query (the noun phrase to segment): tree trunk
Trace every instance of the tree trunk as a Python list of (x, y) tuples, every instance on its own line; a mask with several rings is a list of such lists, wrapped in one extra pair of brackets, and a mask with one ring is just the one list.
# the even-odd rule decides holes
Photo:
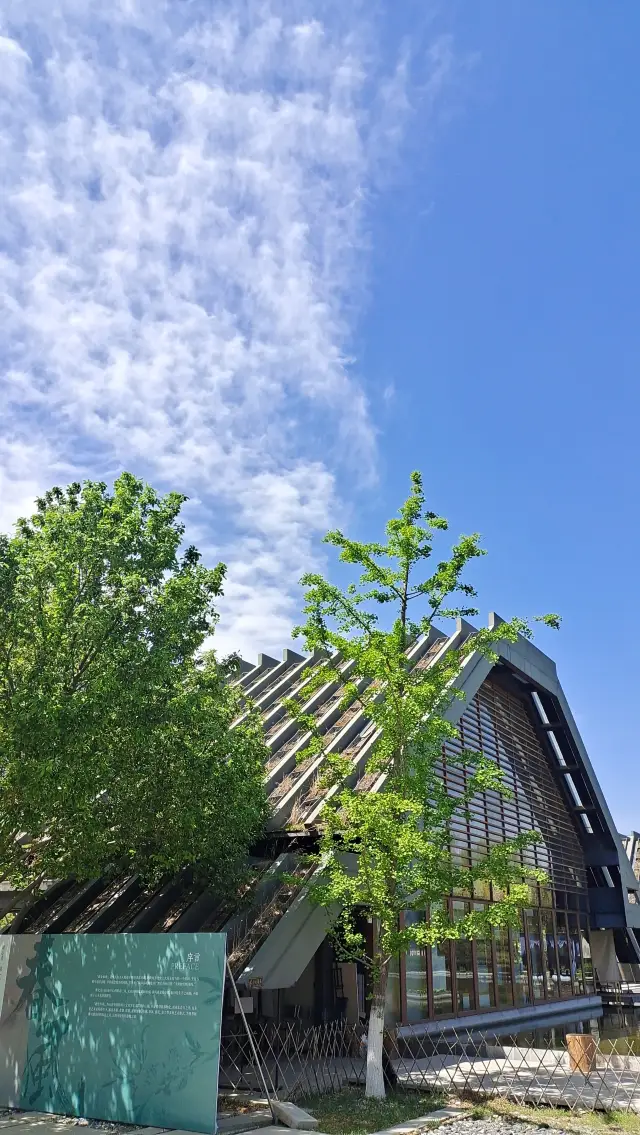
[(385, 1099), (385, 1087), (383, 1062), (384, 1042), (384, 1024), (386, 993), (388, 977), (388, 964), (383, 964), (375, 977), (368, 1025), (366, 1085), (365, 1094), (367, 1098)]

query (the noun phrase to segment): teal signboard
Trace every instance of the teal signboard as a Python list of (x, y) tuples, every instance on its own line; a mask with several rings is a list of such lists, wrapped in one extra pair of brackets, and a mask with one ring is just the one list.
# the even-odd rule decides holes
[(215, 1129), (225, 957), (225, 935), (201, 934), (25, 935), (0, 935), (0, 1106), (212, 1133)]

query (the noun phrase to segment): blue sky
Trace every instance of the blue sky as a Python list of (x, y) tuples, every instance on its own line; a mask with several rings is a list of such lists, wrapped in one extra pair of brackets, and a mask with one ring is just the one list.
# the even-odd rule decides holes
[(6, 529), (44, 486), (92, 474), (109, 479), (124, 467), (189, 494), (189, 533), (209, 558), (224, 557), (231, 573), (220, 629), (221, 646), (240, 647), (247, 656), (283, 645), (297, 611), (299, 574), (324, 560), (319, 535), (337, 522), (364, 536), (374, 533), (403, 496), (411, 467), (422, 468), (434, 507), (448, 515), (454, 530), (481, 530), (490, 554), (476, 570), (482, 608), (506, 615), (558, 610), (564, 629), (537, 639), (553, 656), (618, 824), (624, 830), (640, 823), (640, 778), (632, 728), (638, 648), (628, 604), (637, 554), (638, 285), (640, 152), (637, 145), (639, 9), (633, 4), (536, 3), (350, 4), (319, 2), (114, 0), (107, 21), (97, 0), (7, 0), (0, 29), (1, 142), (0, 291), (3, 301), (0, 526)]
[(418, 178), (409, 178), (377, 205), (372, 300), (359, 330), (359, 364), (370, 383), (394, 388), (381, 441), (380, 493), (374, 511), (387, 512), (402, 489), (410, 463), (424, 469), (436, 503), (461, 530), (480, 529), (490, 553), (477, 572), (482, 608), (494, 607), (504, 615), (559, 610), (565, 619), (560, 633), (542, 632), (536, 641), (552, 655), (618, 824), (638, 827), (640, 811), (640, 760), (632, 717), (637, 704), (638, 636), (630, 600), (638, 557), (640, 304), (639, 148), (637, 144), (640, 91), (635, 43), (640, 32), (640, 10), (632, 4), (513, 3), (485, 0), (480, 4), (461, 3), (448, 12), (457, 57), (471, 61), (456, 85), (455, 116), (440, 124)]

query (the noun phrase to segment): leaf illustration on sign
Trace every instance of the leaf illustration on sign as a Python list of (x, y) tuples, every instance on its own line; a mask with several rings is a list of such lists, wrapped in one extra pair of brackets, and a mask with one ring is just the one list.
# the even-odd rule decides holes
[[(23, 1082), (23, 1095), (32, 1107), (38, 1102), (44, 1110), (55, 1103), (59, 1110), (70, 1110), (72, 1106), (70, 1097), (62, 1085), (58, 1067), (60, 1042), (69, 1030), (68, 1003), (57, 991), (52, 982), (53, 971), (50, 941), (43, 937), (35, 945), (34, 955), (27, 960), (27, 971), (16, 983), (21, 990), (21, 995), (14, 1013), (23, 1005), (32, 1024), (34, 1034), (39, 1043), (28, 1055)], [(49, 1001), (51, 1009), (46, 1006)]]

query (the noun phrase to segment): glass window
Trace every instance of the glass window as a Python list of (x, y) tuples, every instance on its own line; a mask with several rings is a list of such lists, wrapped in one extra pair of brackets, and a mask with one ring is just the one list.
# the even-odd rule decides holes
[(569, 946), (565, 916), (560, 913), (556, 913), (557, 941), (560, 987), (560, 994), (562, 998), (572, 997), (571, 964)]
[[(493, 957), (491, 941), (482, 939), (475, 942), (478, 1009), (495, 1007), (495, 995), (493, 965)], [(482, 911), (486, 910), (486, 903), (476, 903), (473, 910)]]
[(474, 898), (489, 900), (491, 896), (490, 889), (490, 882), (482, 880), (476, 880), (473, 885)]
[[(411, 944), (405, 955), (406, 1013), (407, 1022), (412, 1023), (426, 1019), (429, 1015), (426, 973), (426, 955), (424, 949), (420, 949), (415, 943)], [(424, 914), (408, 910), (405, 914), (405, 926), (424, 921)]]
[(520, 929), (512, 931), (514, 954), (514, 969), (516, 1005), (526, 1005), (530, 1003), (531, 999), (529, 985), (529, 975), (526, 942), (523, 922), (521, 921)]
[(449, 942), (431, 947), (431, 966), (433, 989), (434, 1016), (440, 1016), (451, 1015), (453, 1011), (451, 974), (450, 947)]
[(587, 928), (584, 923), (580, 928), (582, 957), (583, 967), (583, 975), (586, 993), (594, 993), (594, 981), (590, 942)]
[(496, 961), (496, 988), (499, 1007), (513, 1005), (513, 996), (509, 931), (503, 927), (493, 927), (493, 937)]
[(560, 998), (560, 991), (554, 926), (552, 910), (544, 909), (540, 911), (542, 933), (541, 934), (541, 943), (543, 962), (545, 968), (548, 998)]
[(541, 944), (539, 914), (537, 910), (529, 909), (524, 912), (529, 943), (532, 985), (534, 1000), (545, 1000), (544, 967)]
[[(473, 948), (470, 940), (458, 938), (455, 942), (457, 1009), (458, 1013), (471, 1011), (476, 1008), (474, 986)], [(470, 904), (457, 901), (453, 901), (453, 917), (456, 922), (469, 912)]]
[(390, 960), (385, 1007), (385, 1025), (392, 1026), (398, 1023), (401, 1018), (401, 997), (399, 957), (394, 957)]
[(580, 943), (580, 933), (577, 916), (569, 913), (568, 918), (570, 962), (573, 984), (575, 994), (583, 994), (585, 991)]

